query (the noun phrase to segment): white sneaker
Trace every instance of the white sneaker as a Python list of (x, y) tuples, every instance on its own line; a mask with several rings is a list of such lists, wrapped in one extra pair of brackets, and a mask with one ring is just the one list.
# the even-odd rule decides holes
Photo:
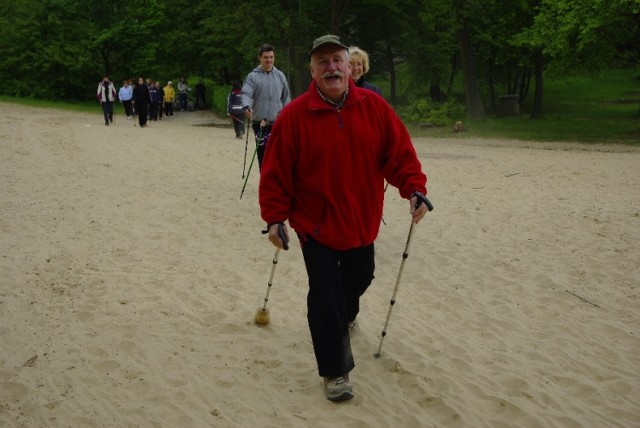
[(348, 374), (333, 378), (324, 378), (324, 385), (325, 395), (328, 400), (333, 401), (342, 401), (352, 399), (354, 396), (352, 390), (352, 386), (349, 382)]

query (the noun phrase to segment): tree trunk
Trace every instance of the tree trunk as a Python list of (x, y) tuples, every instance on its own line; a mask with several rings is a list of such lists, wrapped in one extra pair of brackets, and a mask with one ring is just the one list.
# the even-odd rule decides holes
[(542, 49), (537, 49), (534, 55), (534, 83), (535, 87), (534, 92), (534, 98), (532, 112), (530, 118), (543, 118), (543, 111), (542, 107), (543, 99), (543, 72), (544, 60), (543, 56)]
[[(292, 43), (290, 63), (291, 62), (294, 71), (291, 78), (290, 82), (291, 99), (295, 98), (305, 92), (310, 84), (311, 78), (309, 69), (308, 46), (302, 46), (298, 43)], [(308, 17), (305, 12), (302, 0), (298, 0), (298, 6), (297, 13), (298, 19), (296, 25), (297, 29), (295, 34), (299, 41), (306, 40), (309, 35), (309, 31), (308, 27), (302, 24), (308, 21)]]
[(349, 8), (351, 0), (332, 0), (331, 9), (331, 16), (330, 33), (338, 35), (341, 23), (344, 22), (344, 15)]
[(497, 110), (496, 98), (495, 89), (492, 77), (489, 77), (488, 82), (489, 87), (490, 91), (491, 106), (491, 110), (494, 112), (498, 111)]
[(520, 89), (519, 94), (519, 101), (521, 106), (523, 105), (524, 101), (527, 97), (530, 86), (531, 78), (531, 70), (530, 68), (526, 68), (523, 72), (523, 82)]
[(102, 58), (104, 67), (104, 73), (108, 75), (111, 71), (110, 56), (110, 49), (106, 46), (103, 45), (100, 51), (100, 54)]
[(429, 92), (430, 98), (434, 101), (442, 103), (446, 100), (446, 96), (445, 95), (440, 88), (440, 86), (438, 82), (432, 81), (430, 84)]
[(455, 77), (457, 70), (457, 53), (454, 52), (451, 59), (451, 70), (447, 87), (447, 89), (446, 93), (451, 94)]
[(390, 42), (386, 42), (386, 52), (390, 82), (390, 104), (395, 105), (397, 104), (397, 79), (395, 69), (393, 50)]
[(472, 49), (471, 40), (468, 27), (463, 23), (457, 31), (457, 37), (460, 50), (460, 56), (467, 111), (470, 117), (478, 118), (484, 116), (484, 110), (477, 82), (475, 62), (475, 55)]

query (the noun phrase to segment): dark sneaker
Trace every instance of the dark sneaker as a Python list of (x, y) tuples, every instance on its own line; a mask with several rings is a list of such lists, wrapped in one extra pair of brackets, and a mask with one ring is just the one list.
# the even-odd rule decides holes
[(352, 399), (354, 396), (352, 390), (352, 386), (349, 382), (348, 375), (344, 375), (339, 377), (331, 378), (324, 378), (324, 387), (326, 398), (331, 401), (342, 401)]

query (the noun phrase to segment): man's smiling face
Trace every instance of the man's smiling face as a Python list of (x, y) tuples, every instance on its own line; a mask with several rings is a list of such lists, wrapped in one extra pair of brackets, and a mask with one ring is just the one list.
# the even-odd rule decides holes
[(317, 83), (319, 89), (324, 96), (333, 101), (338, 102), (340, 101), (349, 84), (350, 70), (350, 64), (347, 50), (342, 47), (335, 45), (329, 45), (320, 48), (312, 54), (311, 63), (311, 73), (312, 77)]
[(270, 72), (273, 68), (275, 60), (275, 56), (274, 51), (263, 51), (259, 57), (260, 61), (260, 65), (262, 70), (268, 72)]

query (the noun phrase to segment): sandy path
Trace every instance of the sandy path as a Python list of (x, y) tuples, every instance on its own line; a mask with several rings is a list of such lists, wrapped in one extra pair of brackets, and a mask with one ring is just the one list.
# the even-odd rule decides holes
[(231, 128), (196, 126), (216, 121), (204, 113), (186, 113), (141, 129), (119, 117), (115, 126), (105, 127), (100, 116), (0, 104), (0, 337), (0, 426), (367, 427), (640, 427), (640, 268), (640, 149), (625, 147), (537, 144), (512, 141), (418, 139), (414, 142), (429, 176), (429, 195), (437, 208), (416, 230), (380, 360), (374, 358), (408, 229), (407, 203), (389, 188), (383, 225), (376, 246), (377, 277), (363, 301), (359, 327), (352, 340), (357, 366), (352, 375), (357, 398), (339, 405), (325, 401), (315, 367), (305, 315), (306, 278), (299, 248), (281, 254), (271, 295), (271, 326), (259, 329), (251, 320), (265, 293), (273, 250), (260, 231), (263, 226), (257, 208), (257, 170), (253, 170), (241, 201), (244, 142), (235, 139)]

